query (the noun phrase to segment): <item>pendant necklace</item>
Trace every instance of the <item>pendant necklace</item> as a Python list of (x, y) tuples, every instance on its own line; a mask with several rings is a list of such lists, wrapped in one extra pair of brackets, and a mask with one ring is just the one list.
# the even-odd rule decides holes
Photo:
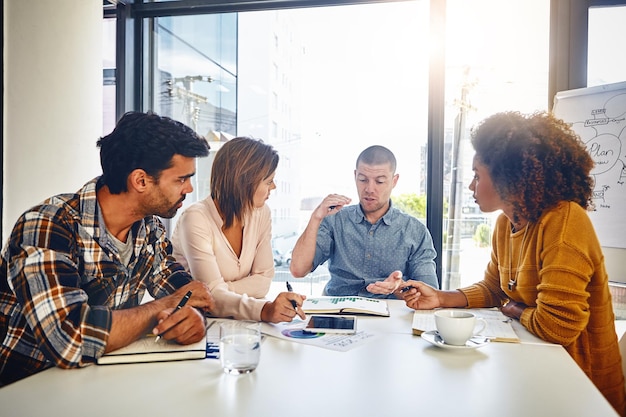
[(519, 251), (518, 260), (516, 268), (517, 268), (513, 278), (512, 269), (513, 245), (513, 238), (511, 234), (510, 238), (510, 245), (509, 268), (509, 274), (508, 289), (512, 291), (514, 290), (517, 283), (522, 256), (525, 242), (529, 225), (530, 222), (527, 222), (524, 233), (521, 246)]

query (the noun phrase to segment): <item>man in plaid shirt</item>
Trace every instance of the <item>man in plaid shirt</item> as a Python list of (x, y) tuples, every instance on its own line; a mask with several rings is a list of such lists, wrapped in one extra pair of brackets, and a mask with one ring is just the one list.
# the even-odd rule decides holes
[[(186, 194), (194, 190), (189, 180), (195, 173), (195, 158), (208, 156), (209, 144), (190, 128), (174, 120), (151, 113), (129, 112), (121, 118), (113, 132), (98, 141), (103, 174), (87, 183), (77, 193), (54, 196), (25, 212), (18, 220), (2, 253), (0, 264), (0, 387), (50, 367), (73, 368), (91, 365), (105, 353), (125, 346), (150, 332), (182, 344), (197, 342), (205, 335), (204, 314), (215, 306), (207, 285), (193, 279), (171, 255), (172, 250), (163, 225), (157, 217), (172, 218), (181, 206)], [(174, 314), (170, 314), (188, 290), (193, 292), (189, 302)], [(140, 304), (146, 289), (155, 301)]]

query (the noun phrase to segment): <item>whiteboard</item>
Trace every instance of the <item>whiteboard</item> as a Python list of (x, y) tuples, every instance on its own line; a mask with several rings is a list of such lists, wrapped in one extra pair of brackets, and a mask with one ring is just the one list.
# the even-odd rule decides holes
[(591, 173), (595, 182), (592, 200), (593, 211), (589, 213), (602, 247), (626, 248), (626, 82), (565, 91), (556, 94), (554, 102), (553, 113), (558, 117), (569, 123), (585, 144), (595, 163)]

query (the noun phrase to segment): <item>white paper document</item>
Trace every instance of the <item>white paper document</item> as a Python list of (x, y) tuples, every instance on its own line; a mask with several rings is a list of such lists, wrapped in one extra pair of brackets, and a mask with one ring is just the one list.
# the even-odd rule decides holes
[(374, 339), (378, 336), (373, 333), (357, 330), (355, 334), (310, 333), (303, 330), (307, 322), (300, 319), (293, 320), (295, 321), (282, 323), (261, 323), (261, 330), (263, 334), (289, 341), (311, 345), (338, 351), (348, 351), (369, 341)]
[[(520, 340), (511, 323), (510, 319), (496, 309), (471, 309), (470, 311), (478, 317), (485, 319), (486, 327), (480, 334), (496, 342), (507, 342), (518, 343)], [(416, 310), (413, 317), (412, 328), (414, 334), (420, 334), (423, 332), (436, 330), (434, 316), (434, 310)]]

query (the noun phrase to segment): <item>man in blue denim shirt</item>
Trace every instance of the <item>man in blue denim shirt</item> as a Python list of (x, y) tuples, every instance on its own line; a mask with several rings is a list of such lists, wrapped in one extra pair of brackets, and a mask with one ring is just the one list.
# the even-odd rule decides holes
[(354, 173), (359, 197), (359, 205), (346, 206), (352, 201), (348, 197), (336, 194), (329, 194), (313, 212), (306, 228), (293, 249), (290, 270), (294, 277), (303, 277), (327, 260), (331, 277), (324, 291), (326, 295), (339, 296), (359, 296), (377, 298), (391, 297), (404, 287), (403, 282), (408, 279), (423, 281), (437, 288), (438, 284), (434, 260), (436, 254), (429, 231), (421, 222), (392, 206), (390, 195), (400, 176), (395, 173), (396, 159), (390, 149), (376, 145), (366, 148), (358, 157)]

